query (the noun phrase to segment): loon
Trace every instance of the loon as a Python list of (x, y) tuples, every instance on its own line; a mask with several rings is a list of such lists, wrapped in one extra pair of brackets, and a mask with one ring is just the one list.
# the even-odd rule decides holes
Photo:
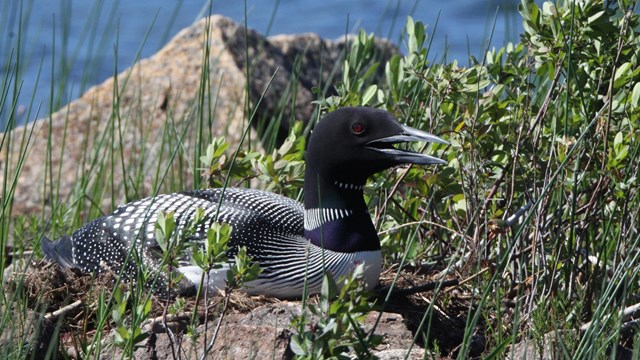
[[(364, 280), (369, 291), (378, 284), (382, 263), (380, 241), (363, 196), (365, 181), (375, 173), (402, 164), (447, 164), (444, 160), (421, 153), (394, 148), (394, 144), (417, 141), (449, 144), (444, 140), (431, 134), (403, 125), (387, 111), (364, 107), (346, 107), (331, 112), (318, 122), (310, 137), (305, 158), (304, 204), (277, 194), (256, 190), (237, 188), (196, 190), (155, 196), (121, 206), (112, 214), (92, 221), (74, 232), (55, 241), (42, 239), (42, 249), (45, 257), (63, 267), (79, 269), (83, 273), (103, 272), (109, 269), (117, 274), (123, 267), (130, 274), (136, 271), (136, 262), (125, 259), (133, 246), (136, 256), (151, 269), (159, 269), (162, 252), (156, 240), (155, 227), (159, 211), (173, 212), (178, 229), (185, 227), (198, 209), (204, 210), (205, 222), (187, 240), (202, 246), (206, 238), (206, 230), (214, 222), (231, 224), (232, 230), (226, 253), (231, 260), (241, 246), (246, 246), (248, 256), (262, 268), (258, 278), (245, 284), (243, 291), (250, 294), (260, 294), (283, 299), (303, 297), (305, 283), (309, 294), (320, 293), (324, 271), (328, 271), (336, 278), (351, 273), (357, 264), (364, 263)], [(190, 262), (189, 254), (183, 254), (177, 270), (184, 275), (178, 293), (194, 293), (201, 284), (203, 270)], [(204, 278), (209, 289), (225, 289), (226, 272), (232, 263), (228, 262), (223, 269), (213, 270)]]

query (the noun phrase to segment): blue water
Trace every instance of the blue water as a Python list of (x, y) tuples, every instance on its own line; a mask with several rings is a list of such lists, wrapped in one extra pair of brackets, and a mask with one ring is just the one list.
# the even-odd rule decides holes
[[(11, 83), (11, 89), (20, 89), (16, 110), (18, 122), (30, 121), (44, 116), (75, 98), (88, 89), (130, 66), (137, 57), (149, 57), (164, 45), (180, 30), (191, 24), (209, 11), (206, 0), (145, 0), (127, 1), (91, 0), (2, 0), (0, 6), (0, 33), (7, 35), (0, 37), (1, 84)], [(446, 1), (424, 0), (359, 0), (355, 1), (339, 0), (246, 0), (246, 21), (249, 27), (267, 35), (313, 32), (327, 38), (337, 38), (347, 33), (355, 33), (361, 28), (398, 43), (406, 17), (410, 15), (428, 25), (429, 36), (433, 39), (430, 55), (434, 61), (441, 61), (446, 53), (446, 61), (458, 60), (461, 65), (468, 64), (468, 53), (480, 58), (484, 52), (494, 24), (495, 28), (490, 46), (500, 47), (510, 41), (516, 43), (521, 29), (520, 18), (516, 9), (519, 0), (454, 0)], [(245, 10), (244, 1), (212, 0), (212, 12), (230, 17), (239, 22), (244, 22)], [(7, 101), (0, 109), (0, 130), (4, 128), (11, 106), (12, 94), (8, 94)], [(20, 54), (20, 68), (7, 67)], [(0, 106), (3, 97), (0, 93)]]

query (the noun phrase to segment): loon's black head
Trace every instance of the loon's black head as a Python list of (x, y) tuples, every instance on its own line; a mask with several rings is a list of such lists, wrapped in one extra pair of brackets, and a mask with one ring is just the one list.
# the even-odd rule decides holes
[(362, 184), (373, 174), (400, 164), (446, 164), (446, 161), (421, 153), (395, 148), (394, 144), (416, 141), (433, 142), (447, 144), (447, 142), (434, 135), (403, 125), (389, 113), (383, 110), (364, 107), (347, 107), (335, 111), (329, 114), (317, 124), (310, 137), (306, 156), (307, 176), (329, 176), (334, 179), (324, 179), (354, 184)]

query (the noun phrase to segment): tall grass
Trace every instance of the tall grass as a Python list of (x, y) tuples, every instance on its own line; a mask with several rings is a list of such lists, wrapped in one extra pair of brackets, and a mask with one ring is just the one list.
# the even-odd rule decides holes
[[(112, 210), (123, 200), (137, 199), (150, 193), (177, 191), (193, 186), (195, 179), (200, 180), (200, 169), (196, 160), (191, 168), (187, 159), (201, 152), (212, 139), (211, 133), (200, 133), (197, 142), (189, 141), (193, 128), (203, 129), (212, 127), (213, 109), (204, 107), (202, 103), (195, 103), (185, 119), (175, 119), (170, 107), (166, 113), (167, 118), (160, 132), (161, 144), (158, 158), (151, 158), (145, 148), (150, 132), (150, 125), (134, 107), (128, 107), (133, 112), (124, 112), (120, 102), (121, 95), (129, 86), (130, 71), (114, 77), (111, 113), (106, 123), (87, 128), (86, 138), (94, 138), (93, 145), (82, 152), (76, 182), (70, 198), (60, 198), (59, 193), (62, 173), (69, 125), (69, 117), (62, 112), (38, 121), (41, 105), (32, 103), (23, 111), (19, 105), (23, 93), (21, 75), (26, 64), (24, 39), (28, 24), (33, 24), (30, 17), (32, 2), (27, 1), (3, 2), (1, 15), (6, 20), (5, 34), (14, 33), (14, 37), (3, 37), (3, 48), (12, 50), (3, 52), (8, 56), (2, 60), (5, 71), (0, 94), (0, 118), (7, 121), (0, 139), (2, 182), (0, 220), (0, 276), (5, 284), (9, 274), (4, 272), (10, 259), (15, 292), (3, 292), (0, 300), (2, 336), (16, 341), (6, 341), (1, 352), (3, 358), (23, 358), (29, 356), (42, 357), (27, 346), (32, 339), (25, 337), (29, 327), (39, 328), (42, 320), (34, 321), (33, 315), (46, 310), (47, 305), (62, 307), (66, 304), (31, 304), (33, 289), (25, 289), (23, 285), (24, 277), (20, 275), (28, 269), (30, 262), (38, 258), (40, 239), (45, 235), (54, 238), (68, 233), (88, 220), (103, 215), (105, 200)], [(51, 64), (40, 64), (40, 69), (51, 65), (52, 73), (66, 80), (84, 42), (95, 44), (88, 50), (95, 54), (113, 53), (114, 59), (118, 58), (118, 40), (112, 49), (106, 40), (107, 32), (99, 34), (97, 17), (108, 15), (111, 20), (116, 18), (104, 10), (104, 3), (97, 1), (74, 50), (67, 54), (69, 33), (69, 9), (62, 9), (63, 18), (54, 20), (61, 25), (62, 34), (52, 34), (52, 49), (64, 49), (52, 56)], [(34, 188), (33, 192), (43, 192), (42, 213), (38, 216), (12, 216), (17, 181), (28, 159), (30, 146), (36, 141), (46, 141), (44, 188)], [(99, 330), (95, 337), (74, 339), (79, 345), (80, 352), (87, 356), (100, 353), (101, 331), (112, 319), (112, 307), (123, 302), (125, 307), (129, 304), (127, 300), (114, 301), (112, 294), (99, 290), (87, 289), (99, 298), (95, 323)], [(49, 109), (55, 110), (74, 92), (65, 81), (51, 82)], [(139, 304), (146, 304), (149, 294), (143, 295), (141, 286), (133, 294), (134, 311)], [(138, 328), (149, 314), (144, 312), (125, 324), (132, 329)], [(126, 152), (124, 138), (133, 135), (136, 143), (143, 145)], [(138, 338), (131, 337), (124, 340), (125, 353), (131, 353)], [(211, 86), (202, 86), (203, 97), (215, 98), (209, 93)], [(92, 77), (90, 65), (82, 77), (83, 83)], [(22, 131), (12, 132), (13, 128), (23, 124), (22, 116), (28, 121)], [(61, 136), (53, 135), (54, 122), (62, 128)], [(89, 62), (96, 67), (101, 56), (89, 56)], [(49, 356), (57, 353), (56, 344), (47, 349)], [(114, 76), (121, 71), (116, 61), (113, 71)], [(193, 179), (185, 179), (182, 174), (193, 172)], [(122, 182), (115, 181), (115, 173), (121, 173)], [(202, 73), (202, 83), (206, 84), (208, 74)], [(62, 322), (57, 322), (56, 331), (60, 331)], [(13, 32), (13, 21), (17, 23), (17, 32)], [(206, 53), (202, 63), (210, 63)], [(61, 6), (70, 6), (70, 2), (61, 2)], [(54, 158), (62, 159), (57, 166)], [(187, 152), (186, 148), (194, 148), (193, 152)], [(55, 42), (60, 40), (64, 43), (60, 46)]]

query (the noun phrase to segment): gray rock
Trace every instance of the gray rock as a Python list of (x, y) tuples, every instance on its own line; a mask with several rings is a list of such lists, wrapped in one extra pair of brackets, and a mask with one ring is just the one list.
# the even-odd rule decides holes
[[(571, 352), (581, 340), (582, 334), (578, 331), (574, 329), (553, 331), (544, 334), (540, 339), (524, 339), (511, 347), (507, 359), (529, 359), (544, 360), (563, 359), (569, 357), (580, 358)], [(612, 348), (605, 349), (605, 353), (600, 355), (604, 358), (613, 358), (620, 360), (630, 360), (635, 358), (632, 350), (619, 345), (615, 349), (615, 358), (613, 354)]]
[[(280, 141), (287, 133), (291, 120), (308, 120), (314, 112), (312, 87), (331, 89), (334, 79), (339, 79), (345, 39), (330, 41), (311, 34), (265, 37), (224, 17), (216, 15), (202, 20), (178, 33), (167, 45), (151, 57), (140, 61), (117, 76), (91, 88), (78, 99), (46, 118), (12, 131), (10, 144), (5, 143), (0, 151), (0, 168), (8, 167), (10, 176), (16, 173), (21, 154), (25, 153), (24, 166), (18, 176), (13, 200), (12, 215), (41, 213), (43, 206), (50, 206), (57, 202), (88, 201), (96, 191), (106, 201), (99, 206), (106, 212), (112, 211), (112, 195), (116, 203), (151, 195), (151, 175), (142, 179), (124, 178), (122, 169), (133, 169), (136, 174), (155, 174), (156, 168), (169, 169), (169, 176), (178, 179), (186, 190), (194, 185), (192, 180), (201, 174), (192, 174), (193, 166), (176, 164), (193, 164), (193, 145), (196, 141), (196, 123), (203, 117), (213, 136), (225, 135), (232, 146), (237, 144), (247, 123), (245, 99), (253, 107), (261, 100), (257, 115), (258, 121), (279, 121), (276, 127)], [(387, 59), (398, 50), (386, 40), (377, 40), (376, 45), (380, 60)], [(172, 152), (179, 136), (185, 128), (184, 148), (171, 163)], [(114, 188), (93, 187), (97, 179), (110, 177), (112, 173)], [(207, 90), (203, 99), (198, 96), (201, 85)], [(29, 143), (27, 152), (21, 146), (23, 139)], [(0, 182), (4, 182), (4, 172), (0, 171)], [(203, 61), (206, 50), (209, 54), (208, 61)], [(126, 181), (130, 194), (124, 194)], [(46, 171), (45, 163), (52, 166)], [(53, 185), (49, 173), (53, 174)]]
[[(287, 359), (292, 357), (292, 352), (288, 350), (291, 331), (289, 327), (291, 319), (302, 312), (301, 303), (285, 301), (260, 306), (248, 313), (232, 313), (225, 316), (217, 339), (206, 359)], [(384, 341), (377, 349), (372, 349), (372, 353), (382, 359), (403, 359), (413, 335), (407, 328), (399, 314), (383, 313), (375, 334), (383, 335)], [(138, 348), (134, 355), (135, 359), (152, 359), (173, 358), (169, 336), (165, 332), (155, 333)], [(173, 349), (180, 353), (182, 358), (201, 358), (205, 346), (205, 340), (202, 334), (194, 341), (185, 335), (175, 335), (173, 339)], [(102, 353), (101, 358), (120, 357), (120, 350), (108, 344)], [(423, 359), (424, 349), (418, 346), (414, 346), (408, 359)], [(364, 325), (368, 331), (372, 328), (378, 313), (373, 311), (367, 316)], [(217, 320), (212, 320), (207, 326), (207, 343), (211, 340)], [(196, 332), (204, 334), (204, 325), (200, 325)]]
[(22, 309), (12, 309), (10, 326), (0, 331), (0, 358), (30, 358), (39, 359), (44, 358), (48, 352), (55, 355), (57, 350), (56, 327), (54, 323), (35, 311)]

